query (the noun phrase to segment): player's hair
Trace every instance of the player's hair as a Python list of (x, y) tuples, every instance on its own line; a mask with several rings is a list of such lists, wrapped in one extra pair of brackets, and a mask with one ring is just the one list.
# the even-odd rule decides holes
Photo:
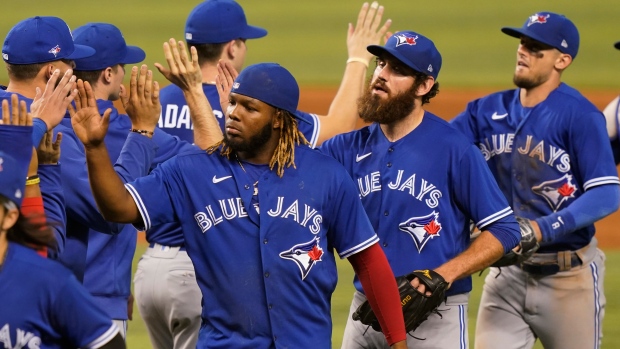
[(193, 46), (196, 48), (198, 57), (199, 65), (201, 66), (207, 63), (217, 63), (220, 58), (224, 48), (227, 43), (219, 43), (217, 44), (189, 44), (189, 46)]
[[(90, 71), (78, 70), (74, 70), (74, 75), (75, 75), (77, 79), (81, 79), (85, 82), (87, 81), (93, 87), (97, 84), (99, 79), (101, 75), (105, 70), (106, 69), (103, 69), (99, 70)], [(111, 66), (112, 70), (116, 73), (118, 70), (120, 66), (120, 64), (115, 64), (117, 65)]]
[[(276, 109), (276, 113), (280, 113), (282, 117), (282, 126), (280, 130), (280, 137), (279, 142), (270, 161), (269, 166), (272, 171), (277, 164), (277, 176), (282, 177), (284, 172), (284, 168), (292, 166), (296, 168), (294, 156), (294, 147), (301, 144), (306, 145), (309, 143), (303, 134), (297, 127), (297, 121), (293, 115), (289, 112), (281, 109)], [(210, 155), (219, 148), (220, 150), (220, 154), (230, 159), (230, 155), (234, 152), (223, 140), (208, 148), (207, 151)]]
[[(435, 81), (433, 87), (425, 95), (421, 96), (422, 100), (421, 103), (423, 105), (430, 102), (430, 99), (434, 98), (439, 92), (439, 82)], [(426, 74), (414, 70), (413, 75), (415, 79), (414, 84), (412, 89), (415, 91), (424, 83), (429, 76)]]
[[(54, 234), (49, 224), (47, 223), (44, 215), (34, 214), (26, 216), (19, 212), (19, 215), (15, 225), (7, 230), (7, 240), (13, 242), (30, 247), (36, 248), (47, 247), (53, 249), (57, 249), (57, 242)], [(5, 215), (8, 210), (5, 205), (9, 202), (9, 199), (1, 195), (0, 196), (0, 205), (5, 211)]]
[[(51, 62), (44, 62), (46, 63), (26, 64), (14, 64), (6, 63), (6, 66), (9, 77), (19, 81), (25, 81), (34, 79), (43, 67)], [(65, 64), (72, 65), (72, 60), (61, 59), (60, 61), (64, 62)]]

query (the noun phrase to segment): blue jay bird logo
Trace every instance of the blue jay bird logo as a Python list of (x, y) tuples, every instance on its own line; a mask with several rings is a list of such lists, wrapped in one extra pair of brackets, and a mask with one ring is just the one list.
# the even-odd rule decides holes
[(574, 197), (577, 190), (576, 186), (573, 182), (573, 175), (566, 174), (562, 177), (555, 180), (546, 181), (537, 186), (532, 187), (532, 191), (536, 194), (542, 196), (547, 202), (553, 210), (555, 212), (561, 207), (563, 203)]
[(439, 213), (434, 211), (431, 214), (420, 217), (413, 217), (404, 222), (399, 224), (399, 229), (404, 232), (408, 233), (412, 238), (419, 252), (421, 252), (424, 247), (429, 240), (439, 236), (439, 233), (442, 229), (442, 225), (438, 221)]
[(300, 269), (302, 280), (304, 280), (314, 265), (318, 262), (322, 261), (323, 250), (319, 245), (321, 237), (315, 236), (311, 241), (295, 245), (290, 249), (279, 254), (281, 258), (294, 261)]

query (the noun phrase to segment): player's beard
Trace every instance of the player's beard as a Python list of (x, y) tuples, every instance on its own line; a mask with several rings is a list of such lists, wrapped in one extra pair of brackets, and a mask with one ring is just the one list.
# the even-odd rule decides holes
[(273, 131), (273, 125), (271, 122), (266, 125), (256, 134), (250, 137), (250, 139), (246, 141), (240, 139), (234, 138), (229, 138), (226, 132), (224, 132), (224, 144), (230, 147), (233, 151), (238, 152), (243, 152), (254, 153), (261, 149), (269, 140), (271, 138)]
[(414, 97), (418, 86), (414, 83), (409, 89), (385, 100), (383, 100), (377, 95), (373, 94), (373, 84), (371, 84), (364, 94), (358, 100), (358, 112), (361, 118), (366, 122), (376, 122), (382, 124), (389, 124), (403, 119), (412, 113), (414, 109)]

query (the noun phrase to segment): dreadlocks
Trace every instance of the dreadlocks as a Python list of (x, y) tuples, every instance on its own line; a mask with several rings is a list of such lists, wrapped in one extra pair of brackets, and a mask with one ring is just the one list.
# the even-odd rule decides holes
[[(294, 160), (294, 147), (301, 144), (306, 145), (309, 143), (303, 134), (298, 130), (297, 121), (290, 112), (276, 108), (276, 112), (282, 116), (282, 126), (280, 130), (280, 138), (278, 144), (270, 161), (269, 166), (272, 171), (277, 163), (277, 176), (282, 177), (284, 172), (284, 168), (292, 166), (296, 168)], [(224, 139), (208, 148), (207, 151), (210, 155), (219, 148), (220, 154), (229, 159), (234, 152)]]

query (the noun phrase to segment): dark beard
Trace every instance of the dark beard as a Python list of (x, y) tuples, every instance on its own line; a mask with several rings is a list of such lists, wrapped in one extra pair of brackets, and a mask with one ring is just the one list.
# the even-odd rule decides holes
[(270, 121), (270, 123), (264, 126), (259, 132), (259, 133), (253, 136), (247, 141), (240, 140), (236, 139), (230, 139), (225, 131), (224, 133), (224, 144), (230, 147), (233, 151), (238, 152), (245, 152), (253, 154), (261, 149), (267, 142), (271, 138), (273, 131), (273, 125)]
[(418, 87), (414, 83), (411, 88), (384, 101), (377, 95), (373, 95), (372, 90), (373, 84), (371, 84), (364, 94), (358, 100), (358, 112), (361, 118), (366, 122), (374, 122), (382, 124), (389, 124), (403, 119), (410, 114), (414, 109), (414, 103), (415, 91)]

